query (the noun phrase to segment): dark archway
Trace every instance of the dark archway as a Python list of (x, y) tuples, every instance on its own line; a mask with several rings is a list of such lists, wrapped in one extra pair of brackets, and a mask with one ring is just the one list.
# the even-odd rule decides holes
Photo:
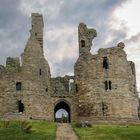
[(18, 111), (19, 113), (23, 113), (24, 111), (24, 105), (20, 99), (17, 103), (18, 103)]
[(65, 101), (61, 101), (59, 102), (55, 105), (54, 112), (54, 119), (55, 123), (57, 120), (56, 116), (55, 116), (57, 111), (61, 109), (64, 109), (68, 114), (67, 118), (68, 116), (67, 121), (70, 122), (71, 122), (71, 116), (70, 112), (71, 114), (70, 107)]

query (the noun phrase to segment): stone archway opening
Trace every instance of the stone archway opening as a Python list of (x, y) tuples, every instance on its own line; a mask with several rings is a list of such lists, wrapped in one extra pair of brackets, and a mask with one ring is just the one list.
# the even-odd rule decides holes
[(70, 107), (66, 102), (62, 101), (58, 102), (60, 103), (57, 103), (54, 109), (54, 121), (57, 122), (65, 122), (65, 123), (69, 122), (70, 124), (71, 120)]

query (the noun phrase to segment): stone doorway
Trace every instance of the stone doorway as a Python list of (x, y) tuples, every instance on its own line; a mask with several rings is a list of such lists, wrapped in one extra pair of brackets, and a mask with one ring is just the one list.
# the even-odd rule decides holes
[(64, 101), (62, 101), (58, 102), (55, 106), (54, 111), (54, 121), (57, 122), (61, 122), (68, 123), (66, 122), (70, 123), (71, 121), (70, 106), (68, 105), (69, 104)]

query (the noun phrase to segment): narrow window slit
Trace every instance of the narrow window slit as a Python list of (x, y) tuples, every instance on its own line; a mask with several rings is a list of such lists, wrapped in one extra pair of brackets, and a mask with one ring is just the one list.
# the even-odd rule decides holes
[(17, 82), (16, 85), (16, 89), (17, 91), (21, 90), (22, 86), (22, 83), (21, 82)]
[(103, 82), (105, 83), (105, 90), (108, 90), (108, 82), (107, 81)]
[(85, 47), (85, 40), (81, 40), (81, 47)]
[(112, 88), (112, 82), (110, 81), (105, 81), (104, 84), (106, 92), (107, 90), (111, 90)]
[(42, 75), (42, 69), (39, 70), (39, 75)]
[(18, 112), (22, 114), (24, 111), (24, 105), (20, 99), (18, 102)]
[(103, 68), (108, 69), (109, 67), (108, 62), (108, 58), (107, 57), (103, 57)]
[(109, 82), (109, 88), (111, 91), (112, 88), (112, 84), (111, 86), (112, 82), (110, 80)]
[(78, 92), (78, 85), (76, 83), (76, 92)]

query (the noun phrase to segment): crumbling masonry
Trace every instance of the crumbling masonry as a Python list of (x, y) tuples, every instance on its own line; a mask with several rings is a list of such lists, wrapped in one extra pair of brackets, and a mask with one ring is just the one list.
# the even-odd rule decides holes
[(80, 23), (78, 28), (79, 42), (79, 57), (74, 67), (74, 76), (68, 76), (51, 78), (49, 65), (44, 56), (43, 51), (43, 30), (44, 24), (42, 15), (33, 12), (32, 17), (32, 28), (30, 32), (30, 36), (25, 47), (24, 52), (21, 56), (21, 59), (17, 58), (7, 58), (6, 66), (0, 65), (0, 118), (13, 119), (38, 119), (55, 120), (55, 113), (61, 108), (65, 109), (68, 113), (68, 121), (83, 121), (100, 122), (105, 121), (109, 122), (114, 121), (118, 122), (123, 121), (134, 121), (138, 120), (138, 109), (139, 111), (138, 95), (136, 85), (136, 81), (135, 66), (133, 62), (127, 61), (126, 54), (123, 49), (125, 47), (124, 43), (119, 43), (117, 46), (110, 48), (99, 49), (98, 54), (92, 55), (90, 51), (92, 44), (92, 40), (97, 36), (96, 29), (88, 29), (84, 23)]

